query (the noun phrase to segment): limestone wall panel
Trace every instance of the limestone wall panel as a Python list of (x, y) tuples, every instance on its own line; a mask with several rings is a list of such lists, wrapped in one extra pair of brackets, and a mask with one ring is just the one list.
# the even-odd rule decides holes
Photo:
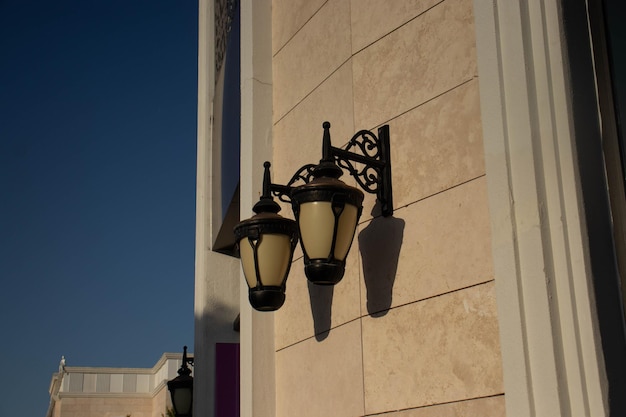
[(350, 40), (350, 7), (349, 2), (341, 0), (330, 0), (322, 8), (283, 48), (274, 58), (273, 63), (274, 92), (273, 96), (274, 122), (280, 119), (343, 64), (349, 59), (351, 53)]
[[(390, 131), (392, 174), (395, 207), (402, 207), (430, 196), (485, 174), (484, 154), (481, 129), (480, 108), (477, 79), (472, 80), (390, 121)], [(363, 220), (370, 218), (376, 195), (368, 194), (365, 199)]]
[(363, 317), (363, 358), (366, 413), (371, 414), (391, 410), (406, 409), (501, 394), (503, 390), (494, 283), (491, 282), (390, 310), (383, 318)]
[(355, 53), (416, 17), (442, 1), (443, 0), (414, 0), (392, 1), (368, 0), (351, 0), (351, 9), (352, 47), (353, 53)]
[(287, 43), (290, 38), (294, 36), (315, 13), (319, 10), (326, 0), (293, 0), (289, 1), (274, 1), (272, 9), (273, 34), (272, 41), (272, 49), (274, 55)]
[(389, 413), (385, 413), (383, 417), (479, 417), (505, 417), (504, 395), (500, 395), (495, 397), (481, 398), (447, 404), (437, 405)]
[(355, 122), (359, 126), (375, 127), (475, 77), (477, 73), (475, 50), (475, 40), (471, 0), (446, 0), (391, 33), (357, 54), (353, 57)]
[(276, 413), (277, 417), (318, 417), (322, 416), (351, 417), (364, 415), (363, 404), (363, 383), (361, 345), (361, 323), (357, 320), (332, 330), (327, 339), (320, 343), (314, 339), (309, 339), (290, 348), (277, 352), (276, 379), (277, 406)]
[(298, 168), (309, 163), (318, 163), (322, 156), (322, 123), (328, 120), (331, 124), (331, 135), (334, 146), (342, 146), (354, 133), (352, 90), (352, 72), (351, 61), (343, 65), (301, 102), (288, 114), (274, 125), (273, 138), (274, 154), (274, 165), (273, 170), (276, 180), (286, 182)]

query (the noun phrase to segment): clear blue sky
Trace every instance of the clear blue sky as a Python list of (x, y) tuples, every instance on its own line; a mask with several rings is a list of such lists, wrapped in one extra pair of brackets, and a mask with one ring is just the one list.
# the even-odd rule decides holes
[(62, 354), (70, 366), (152, 367), (164, 351), (181, 351), (183, 344), (193, 346), (193, 293), (194, 265), (197, 62), (197, 0), (0, 0), (0, 284), (0, 369), (0, 416), (45, 417), (49, 399), (47, 390)]

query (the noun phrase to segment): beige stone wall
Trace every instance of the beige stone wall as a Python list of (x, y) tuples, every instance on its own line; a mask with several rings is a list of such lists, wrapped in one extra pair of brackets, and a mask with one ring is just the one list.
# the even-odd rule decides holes
[(172, 408), (171, 397), (166, 385), (164, 383), (156, 393), (152, 399), (152, 417), (162, 417), (162, 415), (166, 415), (166, 408)]
[(60, 400), (55, 408), (59, 410), (59, 417), (126, 417), (129, 415), (132, 417), (153, 417), (152, 408), (152, 398), (93, 398), (67, 397)]
[(378, 414), (406, 417), (447, 416), (504, 416), (504, 404), (501, 362), (492, 265), (476, 61), (473, 8), (471, 0), (429, 0), (397, 1), (363, 0), (273, 0), (273, 181), (284, 184), (299, 167), (321, 158), (322, 121), (330, 121), (334, 146), (343, 145), (358, 129), (374, 129), (383, 124), (390, 124), (395, 215), (391, 218), (372, 217), (373, 196), (367, 194), (363, 216), (349, 256), (343, 281), (333, 288), (309, 286), (304, 276), (301, 253), (298, 249), (287, 286), (287, 302), (275, 315), (276, 381), (276, 415), (280, 417), (360, 416)]
[(104, 396), (62, 397), (56, 402), (54, 410), (54, 417), (126, 417), (129, 415), (132, 417), (163, 417), (166, 413), (166, 407), (171, 408), (171, 403), (167, 389), (164, 385), (153, 397), (146, 396), (141, 398), (136, 398), (129, 397), (125, 398), (118, 396)]
[[(53, 401), (52, 417), (125, 417), (129, 415), (133, 417), (162, 417), (166, 412), (167, 407), (171, 408), (170, 394), (166, 386), (167, 381), (174, 379), (182, 357), (180, 353), (164, 353), (157, 363), (151, 368), (114, 368), (92, 367), (65, 367), (62, 377), (61, 389), (57, 392), (51, 388), (51, 397)], [(60, 374), (54, 374), (52, 384), (57, 383)]]

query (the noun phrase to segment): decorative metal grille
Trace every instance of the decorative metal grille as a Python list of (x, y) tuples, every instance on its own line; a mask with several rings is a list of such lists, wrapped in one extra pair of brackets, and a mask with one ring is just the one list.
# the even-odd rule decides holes
[(223, 64), (227, 46), (228, 36), (237, 6), (238, 0), (215, 0), (215, 66), (216, 74), (218, 74)]

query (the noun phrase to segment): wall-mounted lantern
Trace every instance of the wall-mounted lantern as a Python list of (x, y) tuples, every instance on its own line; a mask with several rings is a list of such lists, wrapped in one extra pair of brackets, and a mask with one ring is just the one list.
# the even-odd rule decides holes
[(170, 381), (167, 382), (168, 390), (170, 391), (175, 417), (192, 417), (193, 393), (193, 378), (191, 375), (191, 369), (186, 365), (189, 364), (193, 366), (194, 362), (193, 358), (187, 358), (187, 346), (184, 346), (184, 348), (181, 366), (178, 371), (179, 376)]
[(249, 301), (254, 308), (260, 311), (275, 311), (283, 305), (285, 298), (285, 285), (288, 275), (294, 250), (298, 239), (297, 225), (295, 221), (284, 218), (277, 213), (281, 210), (280, 206), (272, 199), (270, 188), (271, 183), (269, 169), (270, 163), (265, 161), (264, 168), (263, 193), (260, 199), (253, 208), (256, 215), (238, 224), (234, 229), (244, 272), (249, 289)]
[[(390, 216), (393, 212), (389, 135), (388, 124), (379, 128), (377, 137), (372, 131), (362, 130), (355, 134), (344, 149), (332, 147), (330, 137), (330, 123), (323, 122), (323, 156), (318, 165), (309, 164), (300, 168), (286, 185), (271, 184), (268, 161), (264, 163), (263, 194), (259, 202), (254, 206), (255, 216), (238, 224), (234, 230), (239, 247), (245, 277), (249, 287), (249, 299), (252, 306), (259, 311), (274, 311), (281, 307), (285, 298), (285, 286), (295, 246), (299, 236), (304, 256), (305, 273), (309, 281), (319, 285), (334, 285), (342, 279), (345, 269), (345, 263), (362, 210), (364, 195), (362, 191), (339, 180), (344, 168), (354, 177), (362, 189), (370, 193), (376, 193), (383, 216)], [(284, 218), (277, 214), (281, 207), (272, 199), (272, 194), (282, 201), (291, 202), (296, 222)], [(293, 186), (297, 181), (303, 181), (303, 185)]]

